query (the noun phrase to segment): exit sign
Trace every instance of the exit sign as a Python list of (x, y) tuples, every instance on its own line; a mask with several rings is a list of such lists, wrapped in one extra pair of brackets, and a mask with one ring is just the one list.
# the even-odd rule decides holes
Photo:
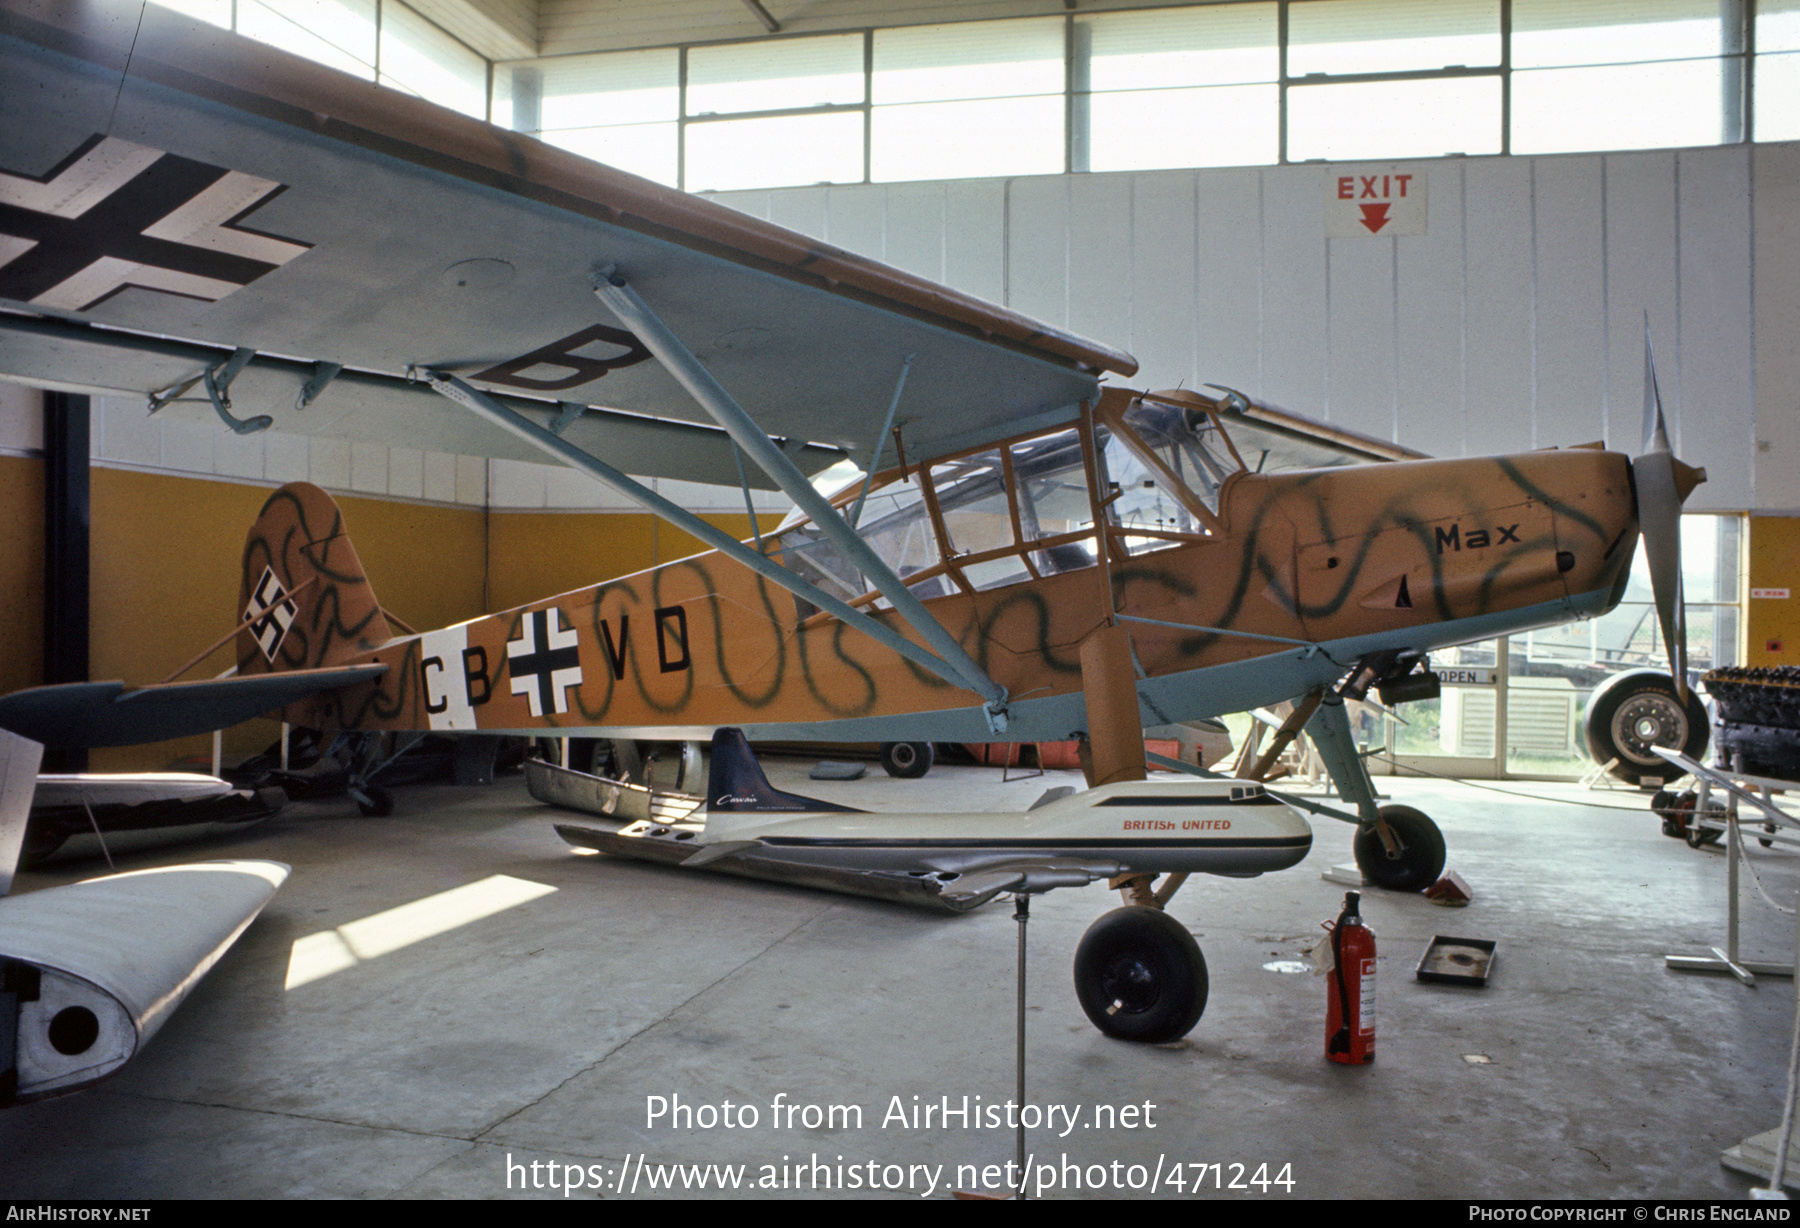
[(1411, 236), (1426, 234), (1426, 174), (1423, 170), (1399, 166), (1373, 168), (1331, 169), (1326, 180), (1325, 228), (1327, 237), (1340, 238), (1400, 235)]

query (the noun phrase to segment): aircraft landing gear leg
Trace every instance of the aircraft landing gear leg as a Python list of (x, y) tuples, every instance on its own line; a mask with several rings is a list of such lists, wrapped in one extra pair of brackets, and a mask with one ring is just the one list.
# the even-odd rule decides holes
[(1369, 882), (1389, 890), (1420, 891), (1434, 883), (1444, 870), (1445, 846), (1441, 832), (1428, 816), (1408, 806), (1378, 806), (1366, 765), (1354, 746), (1342, 697), (1327, 695), (1306, 727), (1342, 799), (1355, 805), (1362, 820), (1353, 846), (1358, 867)]
[(1148, 874), (1116, 877), (1108, 881), (1109, 889), (1119, 890), (1126, 905), (1163, 909), (1176, 892), (1187, 880), (1188, 874), (1184, 872), (1164, 875), (1161, 885), (1153, 887), (1158, 875)]
[(346, 791), (364, 816), (383, 817), (392, 814), (394, 799), (388, 790), (372, 783), (374, 777), (425, 737), (424, 733), (416, 733), (405, 737), (393, 736), (391, 751), (383, 754), (391, 735), (379, 734), (363, 735), (363, 743), (354, 756)]
[(1124, 904), (1128, 906), (1161, 907), (1152, 888), (1156, 875), (1152, 874), (1138, 874), (1111, 878), (1108, 883), (1108, 888), (1120, 891)]

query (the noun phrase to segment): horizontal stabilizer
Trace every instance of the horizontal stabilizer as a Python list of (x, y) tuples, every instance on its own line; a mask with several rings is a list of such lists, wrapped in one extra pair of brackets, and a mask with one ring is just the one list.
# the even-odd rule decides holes
[(158, 741), (224, 728), (322, 693), (378, 677), (387, 671), (387, 665), (370, 664), (154, 685), (128, 690), (121, 681), (72, 683), (32, 688), (0, 697), (0, 727), (52, 747), (110, 747)]
[(289, 874), (289, 867), (271, 861), (210, 861), (125, 873), (0, 899), (0, 1064), (0, 1103), (38, 1099), (87, 1087), (116, 1071), (140, 1049), (264, 907)]
[(736, 840), (709, 844), (702, 847), (695, 853), (680, 863), (684, 868), (698, 868), (761, 846), (761, 842), (756, 840)]

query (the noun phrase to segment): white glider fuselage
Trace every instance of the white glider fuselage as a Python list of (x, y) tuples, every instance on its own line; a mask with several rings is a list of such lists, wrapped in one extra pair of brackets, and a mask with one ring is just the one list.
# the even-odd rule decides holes
[(1303, 816), (1250, 781), (1180, 779), (1109, 784), (1042, 804), (1026, 812), (1001, 814), (772, 811), (737, 812), (708, 809), (702, 841), (707, 845), (756, 843), (759, 856), (822, 867), (958, 874), (1024, 863), (1076, 863), (1106, 867), (1109, 874), (1202, 873), (1244, 876), (1288, 868), (1303, 859), (1311, 848), (1312, 830)]

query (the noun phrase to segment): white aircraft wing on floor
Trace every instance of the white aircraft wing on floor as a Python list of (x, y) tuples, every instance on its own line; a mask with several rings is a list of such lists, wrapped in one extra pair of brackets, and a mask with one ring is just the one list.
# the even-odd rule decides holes
[(134, 871), (15, 895), (9, 894), (28, 819), (42, 747), (33, 741), (0, 729), (0, 1009), (0, 1107), (80, 1090), (116, 1072), (149, 1040), (256, 917), (289, 875), (287, 865), (265, 861), (216, 861)]

